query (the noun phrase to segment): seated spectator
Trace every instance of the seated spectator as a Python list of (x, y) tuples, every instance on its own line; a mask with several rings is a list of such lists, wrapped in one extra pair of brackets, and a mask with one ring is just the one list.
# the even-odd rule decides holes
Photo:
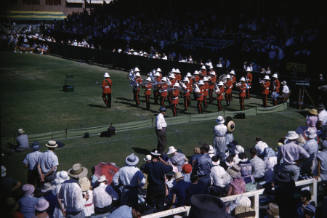
[(193, 195), (200, 194), (205, 194), (206, 192), (201, 184), (199, 184), (199, 179), (198, 175), (194, 174), (192, 174), (191, 177), (191, 183), (187, 189), (186, 190), (186, 194), (185, 203), (186, 205), (190, 205), (191, 203), (191, 198)]
[(42, 218), (49, 217), (49, 213), (48, 215), (47, 210), (49, 207), (49, 203), (46, 199), (41, 197), (38, 201), (35, 207), (35, 217), (38, 218)]
[(142, 209), (141, 211), (140, 206), (136, 205), (131, 206), (125, 205), (121, 205), (121, 206), (114, 210), (110, 215), (106, 216), (108, 218), (140, 218), (142, 213)]
[(21, 182), (12, 178), (8, 176), (7, 175), (7, 170), (5, 166), (1, 165), (1, 173), (0, 186), (1, 196), (0, 194), (1, 200), (1, 202), (4, 202), (7, 198), (11, 197), (15, 197), (15, 198), (19, 197), (21, 193), (20, 192)]
[(257, 150), (255, 148), (251, 148), (250, 150), (251, 158), (250, 162), (252, 167), (252, 173), (256, 182), (260, 182), (264, 180), (265, 171), (266, 165), (264, 161), (260, 158), (257, 155)]
[(195, 163), (195, 166), (196, 172), (199, 177), (199, 182), (200, 184), (201, 182), (206, 190), (209, 186), (211, 181), (210, 176), (211, 169), (212, 165), (212, 162), (210, 157), (208, 153), (209, 149), (209, 145), (206, 144), (201, 147), (201, 151), (202, 155), (199, 157)]
[(91, 184), (88, 178), (86, 177), (84, 177), (79, 179), (79, 184), (81, 188), (84, 200), (84, 213), (87, 218), (95, 213), (93, 199), (93, 192), (91, 189)]
[(22, 189), (24, 193), (24, 195), (23, 197), (19, 199), (18, 203), (19, 203), (20, 212), (27, 218), (34, 218), (35, 214), (35, 206), (36, 206), (38, 202), (38, 198), (34, 197), (34, 193), (35, 189), (33, 185), (29, 184), (24, 184), (26, 185), (23, 185)]
[(218, 156), (214, 156), (213, 158), (212, 156), (212, 162), (213, 168), (212, 166), (210, 175), (211, 181), (211, 186), (209, 189), (210, 194), (212, 194), (219, 197), (224, 196), (227, 194), (229, 187), (229, 185), (232, 180), (231, 176), (226, 172), (224, 168), (219, 165), (220, 163), (219, 157)]
[(184, 181), (187, 182), (191, 182), (191, 181), (190, 177), (191, 179), (192, 169), (192, 165), (190, 164), (184, 164), (182, 168), (182, 173), (184, 177)]
[(170, 163), (177, 167), (178, 172), (181, 172), (182, 168), (182, 167), (187, 161), (187, 160), (186, 156), (182, 153), (177, 151), (177, 150), (174, 146), (170, 146), (168, 149), (167, 155), (170, 155), (169, 162)]
[(95, 189), (94, 187), (93, 195), (95, 211), (96, 214), (103, 214), (109, 212), (111, 212), (113, 209), (113, 204), (112, 206), (113, 201), (113, 197), (106, 191), (108, 185), (107, 184), (107, 180), (105, 176), (101, 176), (98, 180), (98, 185)]
[(317, 160), (318, 164), (317, 169), (317, 173), (316, 178), (320, 177), (323, 182), (327, 181), (327, 139), (325, 139), (322, 143), (322, 151), (319, 151), (317, 155)]
[(42, 154), (43, 153), (38, 150), (40, 150), (40, 146), (37, 142), (33, 142), (32, 145), (33, 152), (27, 154), (23, 162), (26, 168), (28, 168), (27, 178), (27, 182), (30, 184), (32, 184), (36, 187), (39, 182), (39, 177), (37, 169), (38, 160)]
[(22, 128), (21, 128), (17, 130), (18, 136), (16, 138), (17, 145), (15, 149), (17, 151), (22, 151), (28, 149), (29, 149), (29, 143), (28, 136)]
[(264, 143), (261, 138), (257, 137), (256, 138), (256, 144), (254, 148), (256, 149), (257, 153), (258, 156), (262, 158), (264, 157), (264, 153), (265, 149), (269, 146), (268, 145), (265, 141)]
[(182, 173), (181, 172), (177, 172), (176, 174), (175, 172), (175, 183), (172, 189), (173, 196), (172, 199), (172, 205), (175, 207), (184, 206), (185, 204), (186, 195), (186, 191), (189, 186), (192, 183), (186, 182), (185, 183), (184, 178)]
[(237, 166), (233, 165), (235, 166), (230, 167), (227, 171), (232, 178), (233, 179), (231, 183), (230, 184), (229, 189), (227, 195), (233, 195), (240, 194), (244, 193), (246, 189), (246, 185), (241, 175), (240, 170), (241, 170), (239, 166), (235, 165)]
[[(311, 205), (314, 209), (315, 212), (314, 202), (310, 202), (311, 200), (311, 192), (307, 190), (302, 190), (300, 194), (301, 196), (301, 201), (297, 206), (297, 217), (300, 218), (305, 218), (304, 210), (307, 209), (311, 210), (311, 208), (309, 207), (307, 208), (308, 205)], [(314, 216), (314, 213), (313, 214)]]

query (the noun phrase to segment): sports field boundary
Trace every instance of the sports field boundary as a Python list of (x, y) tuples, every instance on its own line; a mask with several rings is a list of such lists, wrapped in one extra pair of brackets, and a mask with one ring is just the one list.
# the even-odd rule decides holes
[[(170, 126), (188, 123), (205, 121), (214, 120), (220, 115), (225, 117), (229, 116), (231, 117), (235, 117), (235, 115), (243, 113), (247, 116), (255, 116), (261, 114), (272, 113), (284, 111), (288, 108), (288, 103), (283, 103), (278, 105), (270, 107), (261, 107), (259, 106), (248, 109), (244, 111), (226, 111), (226, 110), (218, 112), (201, 114), (197, 114), (183, 115), (175, 117), (170, 117), (166, 118), (166, 123)], [(42, 142), (51, 139), (60, 140), (64, 140), (78, 138), (82, 138), (87, 132), (89, 136), (99, 136), (102, 132), (107, 130), (110, 124), (106, 124), (98, 126), (84, 128), (72, 129), (66, 129), (57, 131), (53, 131), (44, 133), (32, 134), (29, 135), (29, 140)], [(154, 118), (140, 121), (135, 121), (123, 123), (113, 123), (117, 133), (136, 130), (147, 128), (154, 128), (155, 124), (154, 125), (155, 120)]]

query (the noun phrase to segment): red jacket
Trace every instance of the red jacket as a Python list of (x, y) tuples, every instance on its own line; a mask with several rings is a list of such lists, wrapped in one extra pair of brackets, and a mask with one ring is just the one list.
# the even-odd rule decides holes
[(104, 79), (102, 83), (103, 93), (106, 94), (111, 94), (111, 92), (112, 80), (109, 78), (105, 78), (107, 79)]
[(240, 91), (239, 95), (240, 97), (241, 98), (245, 98), (246, 96), (246, 85), (243, 81), (239, 87)]
[(222, 85), (219, 89), (219, 92), (215, 92), (217, 93), (217, 100), (223, 100), (224, 98), (224, 94), (225, 90), (223, 86)]
[(263, 89), (262, 94), (267, 95), (269, 95), (270, 82), (268, 81), (267, 81), (263, 83)]
[(225, 90), (226, 94), (231, 94), (232, 93), (233, 81), (232, 80), (228, 80), (225, 84), (226, 88), (226, 92)]
[(148, 84), (147, 82), (144, 86), (144, 94), (148, 96), (152, 95), (151, 94), (152, 83), (151, 85), (150, 81)]

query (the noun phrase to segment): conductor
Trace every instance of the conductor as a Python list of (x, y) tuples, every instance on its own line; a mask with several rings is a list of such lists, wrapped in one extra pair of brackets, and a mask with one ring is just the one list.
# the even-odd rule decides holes
[(166, 132), (167, 124), (165, 120), (164, 116), (166, 112), (166, 108), (164, 107), (160, 107), (159, 111), (160, 113), (156, 116), (155, 125), (155, 130), (157, 137), (157, 151), (158, 149), (159, 153), (163, 153), (165, 150), (167, 143)]

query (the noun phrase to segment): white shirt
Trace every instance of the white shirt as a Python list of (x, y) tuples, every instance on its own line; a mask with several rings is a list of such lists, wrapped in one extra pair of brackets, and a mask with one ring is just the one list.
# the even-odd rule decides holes
[(119, 186), (117, 185), (121, 185), (126, 186), (127, 185), (135, 187), (139, 186), (143, 186), (145, 183), (145, 178), (142, 172), (137, 167), (133, 166), (125, 166), (121, 168), (120, 168), (118, 172), (114, 175), (113, 180), (114, 185)]
[(58, 197), (62, 200), (64, 204), (64, 208), (65, 208), (67, 212), (78, 212), (83, 210), (85, 201), (82, 194), (82, 191), (79, 185), (76, 180), (72, 179), (63, 183), (61, 186)]
[(37, 151), (33, 151), (35, 152), (28, 153), (23, 161), (24, 164), (27, 165), (29, 170), (34, 170), (36, 167), (38, 163), (38, 161), (40, 157), (42, 154), (42, 152)]
[(326, 125), (327, 123), (327, 112), (325, 108), (324, 110), (320, 111), (318, 115), (318, 120), (321, 121), (322, 125)]
[(227, 128), (226, 125), (222, 124), (217, 124), (219, 125), (215, 125), (214, 130), (214, 135), (220, 137), (225, 136), (227, 132)]
[(161, 113), (159, 113), (156, 118), (156, 129), (158, 130), (162, 130), (162, 128), (166, 128), (167, 127), (167, 123), (166, 122), (163, 114)]
[(226, 172), (224, 168), (218, 165), (219, 166), (213, 166), (211, 169), (210, 177), (211, 179), (211, 183), (216, 186), (222, 187), (222, 188), (229, 184), (232, 180), (231, 176)]
[(288, 86), (286, 85), (284, 85), (282, 91), (283, 94), (289, 94), (290, 91)]
[(92, 190), (88, 190), (87, 193), (89, 197), (89, 198), (86, 202), (86, 199), (84, 199), (84, 212), (86, 217), (88, 217), (92, 215), (93, 213), (94, 215), (95, 210), (94, 212), (93, 196), (93, 192)]
[(59, 165), (58, 158), (54, 152), (50, 150), (48, 150), (40, 155), (39, 162), (41, 169), (44, 174), (48, 173), (52, 167), (57, 167)]
[(94, 206), (98, 208), (103, 208), (111, 205), (112, 201), (112, 197), (106, 191), (106, 187), (108, 186), (104, 183), (100, 183), (98, 187), (97, 187), (93, 190), (93, 194)]

